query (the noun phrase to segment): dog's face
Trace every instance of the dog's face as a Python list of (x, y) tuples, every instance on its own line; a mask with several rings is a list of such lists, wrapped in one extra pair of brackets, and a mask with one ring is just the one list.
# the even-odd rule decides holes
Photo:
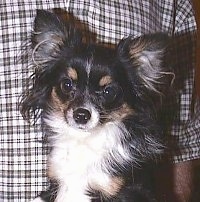
[(92, 46), (81, 45), (70, 57), (64, 53), (62, 57), (54, 64), (48, 76), (49, 77), (48, 82), (50, 90), (48, 95), (44, 98), (48, 100), (48, 110), (51, 111), (64, 119), (68, 125), (74, 128), (85, 130), (90, 130), (109, 121), (120, 119), (123, 113), (130, 113), (131, 110), (128, 110), (127, 100), (125, 94), (125, 85), (122, 83), (123, 79), (119, 77), (126, 75), (121, 75), (118, 69), (115, 51), (91, 45)]
[(43, 11), (38, 11), (34, 26), (34, 32), (32, 37), (33, 53), (32, 58), (36, 67), (34, 81), (34, 85), (23, 101), (22, 112), (25, 116), (39, 108), (49, 108), (65, 118), (66, 123), (73, 127), (86, 130), (91, 129), (107, 121), (118, 118), (119, 120), (134, 112), (133, 105), (136, 109), (138, 104), (156, 96), (161, 95), (162, 91), (165, 86), (165, 79), (170, 75), (166, 71), (163, 65), (163, 60), (165, 49), (166, 35), (162, 34), (147, 35), (135, 39), (131, 36), (126, 39), (123, 39), (115, 49), (104, 48), (94, 44), (83, 43), (81, 31), (75, 27), (73, 23), (66, 23), (57, 16), (49, 12)]

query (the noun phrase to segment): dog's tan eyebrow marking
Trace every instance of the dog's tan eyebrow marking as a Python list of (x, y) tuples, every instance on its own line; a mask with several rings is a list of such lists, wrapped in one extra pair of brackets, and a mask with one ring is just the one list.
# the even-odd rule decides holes
[(69, 67), (67, 71), (68, 76), (73, 80), (78, 80), (78, 76), (77, 72), (74, 68), (70, 67)]
[(107, 75), (105, 76), (104, 76), (100, 79), (99, 84), (99, 86), (103, 87), (104, 86), (109, 85), (112, 81), (112, 80), (111, 76)]

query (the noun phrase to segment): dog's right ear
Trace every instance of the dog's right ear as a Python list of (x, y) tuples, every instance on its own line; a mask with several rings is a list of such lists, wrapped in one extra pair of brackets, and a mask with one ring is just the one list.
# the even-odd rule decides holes
[(33, 59), (36, 64), (43, 64), (48, 62), (58, 57), (59, 54), (63, 47), (67, 48), (67, 47), (71, 48), (76, 47), (81, 43), (82, 39), (81, 33), (80, 32), (75, 26), (73, 21), (65, 22), (62, 18), (55, 14), (48, 11), (42, 10), (37, 10), (37, 14), (34, 23), (33, 33), (32, 37), (33, 53)]
[(151, 34), (147, 34), (140, 37), (135, 38), (131, 36), (121, 40), (118, 46), (118, 54), (122, 65), (126, 71), (128, 76), (127, 76), (131, 83), (135, 93), (141, 98), (146, 95), (156, 96), (160, 97), (167, 92), (173, 82), (174, 78), (174, 74), (167, 63), (166, 57), (169, 44), (169, 38), (166, 34), (162, 33), (155, 33)]

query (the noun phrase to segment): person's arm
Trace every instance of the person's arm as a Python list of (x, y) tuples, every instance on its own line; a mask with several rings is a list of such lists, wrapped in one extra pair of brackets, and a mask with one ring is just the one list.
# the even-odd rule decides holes
[[(194, 175), (194, 168), (198, 165), (199, 165), (200, 160), (196, 159), (198, 160), (193, 160), (177, 163), (172, 166), (172, 171), (174, 178), (174, 192), (177, 197), (178, 201), (182, 202), (186, 202), (191, 200), (193, 194), (194, 188), (194, 183), (193, 179)], [(197, 41), (196, 54), (195, 81), (195, 85), (196, 91), (198, 96), (200, 96), (200, 1), (198, 0), (193, 0), (193, 8), (195, 12), (195, 18), (197, 25), (197, 38), (196, 43)]]
[[(161, 168), (157, 174), (158, 182), (158, 195), (160, 195), (160, 201), (164, 201), (161, 199), (165, 198), (165, 201), (170, 202), (187, 202), (194, 198), (195, 192), (194, 194), (196, 184), (194, 184), (194, 171), (197, 166), (199, 167), (200, 161), (200, 160), (195, 158), (197, 160), (189, 160), (172, 163), (166, 164), (162, 167)], [(193, 0), (193, 8), (195, 12), (195, 19), (197, 24), (198, 30), (198, 39), (196, 40), (197, 44), (196, 53), (196, 67), (195, 82), (196, 90), (200, 98), (200, 1), (198, 0)], [(199, 197), (197, 200), (195, 197), (195, 200), (199, 201)], [(189, 134), (192, 135), (194, 134)]]

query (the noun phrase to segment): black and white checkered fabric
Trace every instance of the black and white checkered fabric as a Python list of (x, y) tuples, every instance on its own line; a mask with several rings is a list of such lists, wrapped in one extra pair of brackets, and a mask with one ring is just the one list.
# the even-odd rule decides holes
[(193, 159), (200, 157), (200, 119), (199, 121), (200, 110), (198, 101), (194, 106), (193, 95), (194, 73), (194, 52), (195, 48), (194, 44), (196, 37), (195, 33), (196, 25), (190, 0), (161, 0), (157, 1), (141, 0), (130, 0), (126, 1), (114, 0), (5, 0), (1, 0), (0, 3), (0, 201), (20, 202), (27, 201), (34, 197), (43, 189), (47, 186), (46, 172), (46, 158), (47, 148), (42, 144), (43, 136), (39, 122), (33, 127), (23, 120), (18, 108), (19, 97), (24, 89), (26, 80), (33, 71), (30, 67), (31, 58), (22, 53), (30, 51), (25, 44), (26, 39), (30, 37), (34, 18), (36, 13), (36, 9), (46, 9), (61, 8), (71, 13), (87, 24), (92, 32), (96, 33), (98, 42), (117, 43), (120, 39), (131, 34), (138, 36), (145, 33), (158, 32), (165, 32), (177, 39), (173, 50), (174, 52), (172, 60), (175, 64), (181, 89), (176, 97), (180, 100), (180, 105), (171, 131), (171, 135), (177, 143), (177, 148), (174, 152), (174, 160), (175, 162)]

